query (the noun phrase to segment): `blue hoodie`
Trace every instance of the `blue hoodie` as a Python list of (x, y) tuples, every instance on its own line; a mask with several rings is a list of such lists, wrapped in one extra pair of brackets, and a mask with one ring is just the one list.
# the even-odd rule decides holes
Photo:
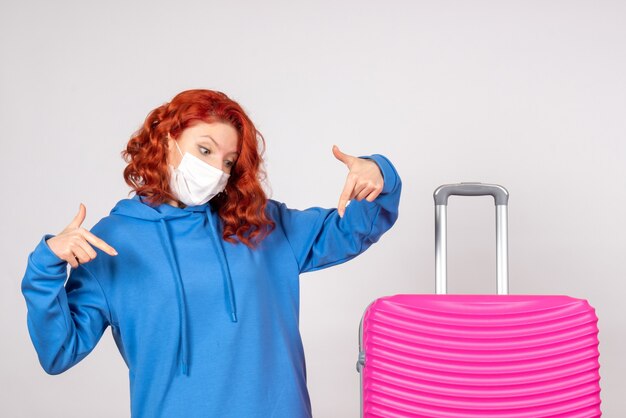
[(29, 256), (21, 288), (27, 307), (27, 326), (41, 366), (48, 374), (59, 374), (75, 365), (91, 352), (108, 326), (129, 370), (131, 418), (307, 418), (313, 416), (306, 382), (306, 365), (299, 328), (299, 274), (325, 268), (348, 261), (364, 251), (396, 222), (402, 183), (392, 163), (379, 153), (364, 157), (377, 162), (384, 178), (384, 189), (374, 202), (352, 200), (341, 219), (336, 210), (314, 207), (303, 210), (291, 209), (269, 198), (266, 212), (276, 223), (276, 228), (254, 251), (242, 243), (233, 244), (223, 240), (221, 219), (210, 203), (180, 208), (164, 203), (152, 208), (140, 195), (120, 200), (107, 216), (94, 225), (90, 231), (114, 247), (119, 255), (111, 256), (94, 246), (97, 256), (91, 261), (67, 272), (68, 263), (52, 252), (46, 241), (53, 234), (45, 234)]

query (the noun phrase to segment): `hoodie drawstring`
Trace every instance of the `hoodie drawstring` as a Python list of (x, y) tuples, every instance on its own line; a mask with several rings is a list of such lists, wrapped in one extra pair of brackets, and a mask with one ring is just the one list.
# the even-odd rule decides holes
[(221, 235), (217, 226), (213, 221), (213, 217), (210, 211), (209, 205), (208, 204), (206, 209), (207, 213), (207, 216), (215, 232), (215, 233), (210, 234), (213, 240), (215, 246), (218, 250), (218, 253), (221, 259), (219, 263), (221, 268), (229, 298), (228, 301), (232, 322), (237, 322), (237, 312), (232, 281), (232, 279), (222, 243)]
[(180, 335), (179, 333), (180, 343), (179, 361), (182, 373), (188, 375), (188, 352), (187, 329), (187, 321), (186, 304), (184, 298), (184, 293), (182, 280), (178, 265), (175, 261), (175, 257), (169, 235), (169, 232), (163, 218), (159, 220), (165, 234), (163, 241), (167, 242), (166, 249), (167, 257), (176, 281), (177, 299), (179, 309), (180, 321)]
[[(159, 220), (163, 233), (163, 241), (166, 247), (166, 254), (173, 274), (176, 280), (177, 300), (180, 318), (180, 348), (178, 360), (183, 374), (189, 375), (189, 360), (187, 316), (187, 309), (185, 300), (183, 283), (180, 271), (175, 256), (169, 232), (164, 218), (160, 218)], [(211, 237), (219, 255), (220, 261), (220, 266), (224, 280), (224, 284), (228, 294), (228, 298), (226, 302), (232, 322), (237, 322), (237, 312), (231, 274), (228, 265), (224, 249), (221, 240), (218, 236), (218, 229), (210, 212), (209, 206), (207, 204), (207, 216), (215, 233), (210, 233)]]

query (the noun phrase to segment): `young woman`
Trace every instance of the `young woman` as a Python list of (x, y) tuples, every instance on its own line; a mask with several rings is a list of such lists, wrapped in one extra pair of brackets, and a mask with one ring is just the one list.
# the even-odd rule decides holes
[(123, 176), (136, 194), (118, 202), (110, 212), (89, 230), (81, 227), (87, 211), (82, 204), (75, 218), (58, 235), (45, 234), (29, 256), (21, 287), (28, 308), (27, 326), (42, 367), (48, 374), (60, 374), (90, 354), (108, 325), (129, 371), (132, 418), (231, 418), (311, 418), (311, 406), (306, 384), (306, 365), (299, 328), (299, 274), (329, 267), (352, 259), (378, 240), (396, 222), (402, 182), (390, 160), (378, 154), (356, 158), (333, 147), (334, 155), (350, 169), (337, 208), (290, 209), (283, 203), (267, 198), (259, 182), (263, 179), (261, 143), (266, 143), (240, 105), (217, 90), (187, 90), (151, 112), (122, 153), (127, 164)]

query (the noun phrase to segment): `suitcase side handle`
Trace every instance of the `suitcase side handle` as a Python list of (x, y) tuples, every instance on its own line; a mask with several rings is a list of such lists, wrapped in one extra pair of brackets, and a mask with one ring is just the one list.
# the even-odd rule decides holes
[(493, 196), (496, 208), (496, 286), (497, 294), (508, 294), (508, 201), (509, 193), (505, 188), (499, 185), (470, 182), (466, 183), (450, 184), (440, 186), (434, 191), (433, 195), (435, 202), (435, 232), (436, 294), (447, 294), (447, 210), (448, 198), (453, 195), (468, 196), (480, 196), (489, 195)]

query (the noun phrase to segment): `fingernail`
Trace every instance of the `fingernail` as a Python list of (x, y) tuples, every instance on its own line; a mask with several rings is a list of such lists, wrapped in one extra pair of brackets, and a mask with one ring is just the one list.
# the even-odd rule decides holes
[(118, 255), (118, 252), (115, 250), (113, 250), (113, 253), (116, 255)]

